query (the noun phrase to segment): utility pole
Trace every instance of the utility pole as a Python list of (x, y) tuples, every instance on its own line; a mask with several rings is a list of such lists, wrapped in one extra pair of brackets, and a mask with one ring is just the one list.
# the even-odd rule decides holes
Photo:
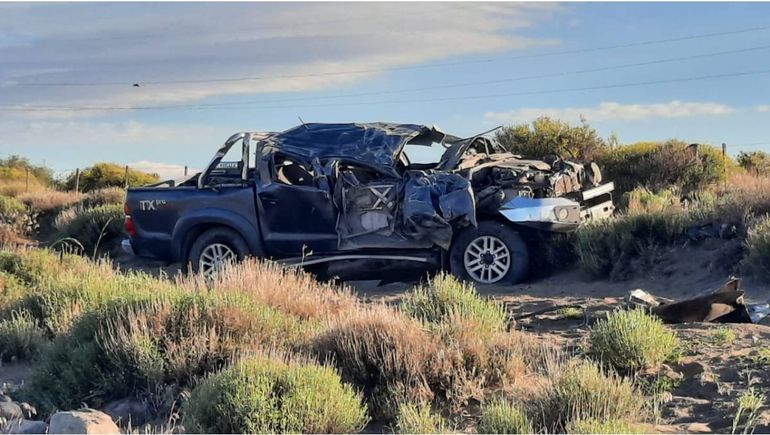
[(186, 177), (188, 174), (188, 167), (186, 164), (184, 167), (184, 176)]
[(128, 178), (129, 174), (129, 168), (127, 164), (125, 167), (124, 184), (126, 189), (127, 187), (128, 189), (129, 182)]
[(75, 177), (75, 192), (78, 193), (79, 193), (79, 188), (80, 172), (79, 168), (76, 168)]
[(26, 167), (25, 184), (25, 192), (28, 192), (29, 190), (29, 178), (30, 172), (29, 167)]

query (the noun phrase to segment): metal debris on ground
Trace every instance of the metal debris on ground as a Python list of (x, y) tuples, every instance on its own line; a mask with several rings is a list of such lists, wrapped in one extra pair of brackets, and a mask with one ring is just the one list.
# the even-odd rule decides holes
[(677, 301), (656, 297), (640, 289), (631, 291), (626, 298), (626, 305), (631, 308), (644, 308), (667, 323), (709, 322), (714, 323), (753, 323), (770, 324), (770, 307), (767, 303), (746, 305), (744, 298), (745, 291), (741, 288), (741, 280), (737, 278), (732, 278), (718, 289), (709, 291), (688, 299)]

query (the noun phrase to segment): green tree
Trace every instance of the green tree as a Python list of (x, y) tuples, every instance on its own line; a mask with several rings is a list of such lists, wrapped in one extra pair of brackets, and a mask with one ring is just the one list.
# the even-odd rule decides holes
[(506, 127), (497, 132), (496, 139), (507, 151), (531, 158), (541, 158), (554, 155), (569, 159), (586, 160), (594, 160), (603, 154), (611, 145), (599, 135), (596, 130), (588, 125), (583, 119), (578, 127), (571, 125), (567, 122), (546, 117), (541, 117), (529, 124), (524, 123)]
[(770, 174), (770, 154), (763, 151), (752, 151), (748, 152), (740, 152), (737, 158), (737, 163), (748, 172), (758, 175), (766, 175)]
[[(80, 175), (80, 182), (79, 187), (80, 191), (85, 192), (108, 187), (121, 187), (125, 185), (126, 181), (126, 174), (125, 167), (114, 163), (107, 163), (101, 162), (83, 170)], [(154, 183), (159, 181), (159, 176), (156, 174), (151, 174), (135, 170), (129, 168), (127, 180), (129, 186), (140, 186)], [(67, 189), (74, 189), (76, 182), (76, 175), (73, 173), (68, 176), (65, 183)]]
[(40, 165), (35, 165), (30, 162), (28, 158), (16, 155), (12, 155), (8, 157), (0, 160), (0, 179), (7, 180), (23, 181), (26, 177), (26, 171), (29, 170), (30, 174), (30, 178), (33, 183), (37, 182), (44, 185), (50, 185), (53, 180), (53, 173), (50, 168)]

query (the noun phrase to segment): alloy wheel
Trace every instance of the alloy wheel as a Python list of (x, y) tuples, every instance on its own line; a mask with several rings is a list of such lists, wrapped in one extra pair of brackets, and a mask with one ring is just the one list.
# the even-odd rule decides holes
[(493, 236), (486, 235), (478, 237), (470, 242), (466, 248), (463, 257), (465, 270), (473, 280), (481, 283), (490, 284), (497, 282), (504, 278), (508, 272), (511, 266), (511, 255), (509, 249), (501, 239)]
[(207, 278), (211, 278), (227, 266), (237, 261), (237, 254), (227, 245), (220, 243), (214, 243), (207, 246), (202, 250), (199, 261), (199, 271)]

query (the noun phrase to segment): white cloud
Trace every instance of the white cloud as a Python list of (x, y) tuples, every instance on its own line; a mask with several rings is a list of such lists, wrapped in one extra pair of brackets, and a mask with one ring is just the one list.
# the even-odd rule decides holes
[[(327, 72), (397, 68), (464, 55), (485, 54), (536, 47), (556, 41), (515, 36), (515, 32), (546, 19), (561, 10), (557, 4), (494, 3), (166, 3), (56, 4), (35, 4), (28, 7), (0, 7), (0, 105), (129, 106), (188, 102), (214, 96), (319, 90), (350, 85), (378, 74), (374, 72), (330, 76)], [(131, 86), (135, 82), (208, 79), (246, 76), (274, 77), (261, 80)], [(106, 82), (125, 82), (127, 86), (59, 87), (31, 87), (14, 85), (26, 82)], [(55, 112), (32, 112), (36, 116), (57, 117)], [(275, 77), (312, 74), (312, 77)], [(78, 116), (92, 116), (94, 112), (81, 112)]]
[(677, 100), (666, 103), (650, 104), (623, 104), (615, 102), (603, 102), (594, 107), (539, 108), (523, 108), (502, 112), (488, 112), (483, 116), (490, 121), (507, 123), (516, 122), (527, 122), (541, 116), (545, 116), (574, 121), (584, 118), (592, 122), (612, 120), (637, 120), (649, 118), (680, 118), (684, 117), (724, 115), (734, 113), (735, 109), (727, 105), (713, 102), (685, 102)]
[(755, 109), (758, 112), (770, 112), (770, 105), (758, 105), (760, 106), (756, 106)]

